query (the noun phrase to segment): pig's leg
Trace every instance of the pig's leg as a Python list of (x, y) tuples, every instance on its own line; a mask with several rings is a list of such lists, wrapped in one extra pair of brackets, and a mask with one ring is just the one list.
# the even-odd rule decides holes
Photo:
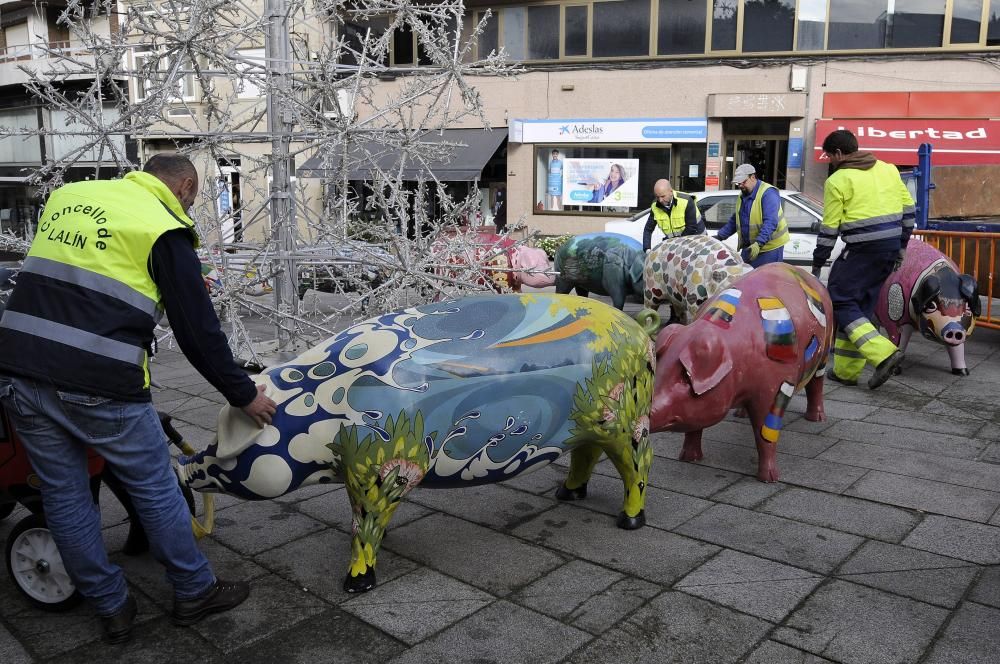
[(602, 449), (596, 444), (584, 444), (576, 447), (571, 452), (570, 469), (563, 485), (557, 489), (555, 496), (558, 500), (565, 501), (583, 500), (587, 496), (587, 484), (594, 468), (602, 453)]
[(649, 472), (653, 457), (647, 426), (640, 431), (639, 439), (635, 441), (635, 436), (627, 434), (616, 440), (608, 440), (601, 446), (618, 471), (623, 482), (625, 492), (622, 510), (617, 517), (616, 524), (619, 528), (630, 530), (637, 529), (645, 525), (644, 505), (645, 501), (645, 489), (647, 485)]
[[(392, 515), (407, 492), (420, 483), (429, 468), (428, 450), (418, 441), (422, 432), (419, 428), (404, 435), (399, 428), (390, 432), (390, 440), (384, 443), (367, 438), (359, 444), (356, 437), (339, 438), (342, 468), (345, 478), (345, 485), (352, 508), (352, 550), (349, 571), (342, 586), (346, 592), (355, 593), (371, 590), (376, 584), (375, 566), (377, 553)], [(401, 417), (397, 425), (410, 425), (408, 421)]]
[(969, 374), (964, 352), (964, 343), (952, 346), (952, 345), (947, 346), (947, 351), (951, 361), (952, 373), (955, 375), (965, 376)]
[[(914, 328), (912, 325), (906, 324), (899, 328), (900, 339), (898, 345), (898, 347), (901, 352), (905, 352), (907, 346), (911, 338)], [(898, 375), (902, 374), (902, 365), (896, 367), (893, 373), (894, 375)], [(954, 360), (952, 360), (953, 370), (955, 366)], [(964, 366), (964, 353), (963, 355), (962, 366)]]
[(899, 351), (905, 351), (913, 332), (914, 328), (912, 325), (907, 324), (900, 327), (900, 340), (898, 345)]
[(807, 406), (805, 416), (805, 420), (818, 422), (825, 421), (825, 413), (823, 403), (823, 385), (824, 377), (821, 375), (815, 375), (806, 385)]
[[(558, 294), (569, 294), (574, 287), (572, 283), (565, 279), (557, 276), (555, 284), (555, 292)], [(576, 290), (579, 292), (579, 289)]]
[(703, 455), (701, 443), (702, 441), (702, 430), (685, 433), (684, 441), (679, 460), (691, 462), (703, 460)]
[(758, 479), (763, 482), (776, 482), (780, 478), (776, 458), (776, 448), (782, 427), (785, 410), (794, 392), (794, 387), (791, 383), (783, 382), (779, 386), (769, 411), (765, 413), (759, 402), (753, 404), (750, 409), (750, 417), (758, 453)]

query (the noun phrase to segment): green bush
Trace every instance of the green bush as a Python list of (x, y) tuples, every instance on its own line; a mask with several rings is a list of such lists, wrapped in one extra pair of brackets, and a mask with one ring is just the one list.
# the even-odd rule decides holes
[(539, 238), (534, 242), (535, 246), (544, 250), (548, 256), (550, 260), (554, 259), (557, 249), (563, 244), (573, 237), (571, 234), (566, 234), (561, 236), (544, 236)]

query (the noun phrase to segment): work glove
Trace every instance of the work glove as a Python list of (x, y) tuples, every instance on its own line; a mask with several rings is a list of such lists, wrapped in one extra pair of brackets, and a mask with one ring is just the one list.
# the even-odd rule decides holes
[(753, 242), (747, 249), (747, 262), (751, 262), (755, 260), (759, 255), (761, 250), (761, 246), (758, 242)]
[(820, 266), (814, 266), (811, 272), (813, 276), (817, 279), (820, 279), (822, 267)]
[(906, 248), (901, 248), (895, 261), (893, 267), (893, 272), (899, 270), (905, 260), (906, 254)]

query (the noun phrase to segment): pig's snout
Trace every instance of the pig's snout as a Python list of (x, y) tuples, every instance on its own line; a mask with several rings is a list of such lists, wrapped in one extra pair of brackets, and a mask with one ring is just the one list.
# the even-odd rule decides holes
[(950, 345), (958, 345), (963, 343), (966, 335), (964, 327), (958, 323), (950, 323), (942, 330), (942, 338), (944, 342)]

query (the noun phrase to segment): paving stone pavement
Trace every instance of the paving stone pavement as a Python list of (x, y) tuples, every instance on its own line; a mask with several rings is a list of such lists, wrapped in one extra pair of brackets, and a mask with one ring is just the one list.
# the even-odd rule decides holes
[[(350, 510), (340, 485), (315, 487), (264, 503), (219, 497), (215, 532), (200, 542), (220, 576), (251, 580), (250, 600), (232, 612), (209, 617), (192, 628), (176, 628), (168, 621), (171, 593), (160, 566), (148, 556), (126, 557), (120, 552), (127, 530), (124, 512), (106, 489), (102, 497), (104, 536), (114, 560), (124, 567), (140, 608), (132, 642), (112, 647), (100, 643), (98, 621), (84, 605), (61, 614), (29, 606), (5, 574), (0, 577), (0, 664), (127, 662), (264, 663), (615, 663), (964, 663), (1000, 661), (1000, 332), (979, 329), (966, 346), (972, 376), (952, 377), (944, 349), (914, 338), (902, 373), (878, 391), (826, 384), (826, 422), (804, 421), (805, 398), (793, 398), (779, 446), (780, 483), (757, 482), (755, 452), (747, 421), (731, 417), (705, 433), (705, 460), (696, 464), (677, 462), (682, 436), (656, 433), (645, 528), (625, 533), (614, 526), (622, 489), (612, 466), (600, 463), (585, 502), (557, 503), (552, 494), (566, 472), (566, 459), (502, 485), (445, 491), (416, 489), (395, 516), (379, 557), (377, 589), (351, 596), (340, 590), (349, 557)], [(156, 406), (170, 413), (187, 441), (199, 448), (211, 441), (220, 398), (176, 350), (162, 349), (153, 364)], [(0, 523), (0, 542), (27, 512), (20, 508)]]

